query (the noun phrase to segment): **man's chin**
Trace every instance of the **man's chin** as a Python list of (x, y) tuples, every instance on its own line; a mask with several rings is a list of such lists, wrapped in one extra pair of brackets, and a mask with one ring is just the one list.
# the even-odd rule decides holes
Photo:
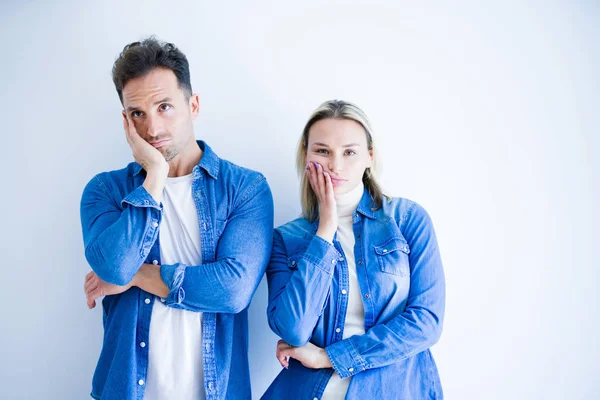
[(170, 148), (162, 148), (164, 149), (160, 149), (160, 151), (167, 162), (169, 162), (175, 158), (179, 153), (180, 152), (176, 149)]

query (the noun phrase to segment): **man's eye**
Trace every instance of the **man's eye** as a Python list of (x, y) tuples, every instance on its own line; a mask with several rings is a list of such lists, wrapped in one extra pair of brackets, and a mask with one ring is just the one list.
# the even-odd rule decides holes
[(172, 108), (173, 107), (169, 104), (163, 104), (160, 106), (160, 110), (162, 111), (166, 111)]
[(348, 155), (355, 155), (356, 153), (356, 152), (352, 150), (349, 150), (345, 153)]
[(142, 116), (142, 112), (140, 111), (133, 111), (131, 114), (132, 117), (136, 118)]

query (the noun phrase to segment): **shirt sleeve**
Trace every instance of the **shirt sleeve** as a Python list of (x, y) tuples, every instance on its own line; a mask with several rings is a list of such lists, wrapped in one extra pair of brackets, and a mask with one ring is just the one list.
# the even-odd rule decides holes
[(307, 249), (298, 257), (288, 257), (281, 235), (276, 232), (274, 238), (273, 251), (267, 271), (269, 294), (269, 300), (267, 314), (269, 325), (274, 332), (292, 346), (302, 346), (308, 342), (323, 310), (329, 295), (335, 266), (339, 259), (340, 255), (333, 245), (316, 235), (311, 240)]
[(86, 186), (83, 192), (80, 207), (80, 213), (86, 258), (91, 267), (103, 281), (121, 286), (129, 283), (142, 265), (158, 236), (158, 229), (162, 216), (162, 205), (157, 203), (142, 185), (137, 188), (121, 200), (117, 200), (114, 195), (109, 194), (109, 183), (106, 174), (101, 174), (94, 177)]

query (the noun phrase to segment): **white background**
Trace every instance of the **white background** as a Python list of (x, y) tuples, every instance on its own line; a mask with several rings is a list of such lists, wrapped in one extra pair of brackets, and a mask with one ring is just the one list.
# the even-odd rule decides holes
[[(286, 222), (299, 214), (298, 182), (294, 170), (295, 146), (308, 115), (324, 100), (338, 98), (354, 101), (370, 115), (383, 165), (382, 181), (386, 193), (416, 200), (428, 210), (436, 226), (447, 278), (447, 308), (444, 335), (433, 349), (447, 399), (600, 399), (598, 321), (598, 263), (599, 190), (600, 6), (594, 1), (550, 2), (473, 2), (431, 3), (408, 1), (303, 1), (291, 2), (141, 1), (5, 2), (0, 7), (0, 54), (2, 145), (0, 340), (0, 399), (83, 399), (88, 396), (102, 338), (101, 309), (87, 310), (82, 286), (86, 271), (79, 219), (79, 201), (84, 184), (97, 172), (124, 167), (132, 158), (121, 127), (120, 105), (110, 77), (112, 63), (125, 44), (152, 34), (176, 44), (189, 56), (193, 88), (201, 98), (201, 114), (195, 126), (197, 138), (205, 139), (220, 156), (266, 174), (275, 198), (276, 225)], [(250, 308), (250, 356), (254, 399), (259, 397), (280, 370), (274, 357), (275, 339), (266, 322), (266, 286), (263, 280)]]

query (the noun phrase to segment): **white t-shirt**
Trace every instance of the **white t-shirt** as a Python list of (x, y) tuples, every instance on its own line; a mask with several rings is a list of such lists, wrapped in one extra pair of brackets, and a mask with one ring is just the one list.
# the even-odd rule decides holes
[[(147, 380), (144, 400), (163, 400), (167, 399), (190, 400), (200, 400), (205, 398), (202, 357), (202, 313), (166, 307), (157, 297), (152, 310), (148, 348), (149, 352)], [(200, 235), (197, 213), (192, 194), (193, 175), (168, 178), (163, 193), (163, 215), (159, 230), (161, 264), (183, 263), (188, 266), (196, 266), (202, 263)]]
[[(354, 253), (355, 238), (354, 236), (352, 215), (356, 209), (362, 197), (364, 190), (364, 185), (361, 184), (356, 188), (345, 194), (340, 196), (336, 196), (337, 210), (338, 211), (339, 223), (337, 231), (337, 238), (341, 245), (348, 265), (349, 282), (348, 299), (348, 306), (345, 318), (344, 326), (344, 330), (342, 338), (346, 339), (354, 335), (361, 335), (365, 333), (364, 326), (364, 308), (357, 275)], [(335, 371), (328, 383), (322, 396), (322, 400), (336, 400), (345, 398), (352, 377), (341, 379)]]

